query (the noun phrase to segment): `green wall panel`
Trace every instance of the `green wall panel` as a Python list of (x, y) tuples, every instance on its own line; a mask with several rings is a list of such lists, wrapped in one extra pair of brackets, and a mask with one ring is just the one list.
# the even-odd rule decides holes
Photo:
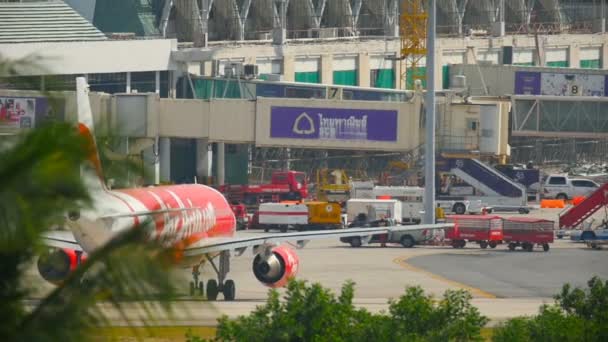
[[(371, 71), (373, 75), (375, 72), (375, 80), (371, 86), (377, 88), (395, 89), (395, 71), (392, 69), (376, 69)], [(373, 80), (374, 76), (372, 75), (371, 79)]]
[[(414, 87), (414, 76), (424, 77), (426, 74), (426, 67), (418, 67), (415, 69), (408, 69), (406, 72), (406, 89), (413, 89)], [(422, 86), (426, 88), (426, 79), (422, 79)]]
[(442, 68), (442, 81), (443, 89), (449, 89), (450, 85), (450, 84), (449, 65), (444, 65)]
[(296, 72), (295, 75), (295, 81), (297, 82), (312, 83), (320, 83), (320, 74), (317, 70), (317, 72)]
[(534, 62), (528, 62), (524, 63), (513, 63), (513, 65), (518, 66), (534, 66)]
[(600, 69), (601, 67), (601, 62), (599, 59), (596, 59), (592, 60), (581, 60), (580, 63), (580, 67), (583, 68), (596, 69)]
[(551, 62), (546, 62), (546, 66), (549, 67), (569, 67), (569, 62), (567, 61), (553, 61)]
[(353, 86), (357, 86), (358, 84), (358, 74), (357, 70), (347, 70), (343, 71), (334, 71), (333, 74), (333, 84), (338, 85)]

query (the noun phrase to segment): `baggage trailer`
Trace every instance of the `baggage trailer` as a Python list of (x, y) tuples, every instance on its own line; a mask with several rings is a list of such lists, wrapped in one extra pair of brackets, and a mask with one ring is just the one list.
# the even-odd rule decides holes
[(546, 253), (550, 248), (549, 243), (554, 243), (554, 221), (544, 219), (516, 217), (511, 217), (503, 219), (503, 238), (505, 243), (508, 243), (508, 248), (512, 251), (519, 247), (526, 251), (531, 252), (535, 245), (541, 246)]
[(457, 248), (462, 248), (466, 245), (467, 241), (477, 243), (483, 249), (488, 247), (495, 248), (498, 244), (502, 243), (503, 235), (502, 218), (494, 215), (450, 215), (446, 216), (446, 223), (454, 223), (454, 227), (446, 229), (445, 236), (447, 240), (451, 240), (452, 247)]

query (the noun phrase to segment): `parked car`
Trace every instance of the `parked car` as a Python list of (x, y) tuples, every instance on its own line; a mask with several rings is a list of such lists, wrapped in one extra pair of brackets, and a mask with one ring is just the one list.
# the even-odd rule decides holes
[(543, 184), (542, 196), (545, 198), (564, 199), (571, 199), (578, 196), (586, 196), (592, 193), (599, 188), (599, 184), (591, 180), (579, 178), (570, 178), (565, 175), (549, 175)]

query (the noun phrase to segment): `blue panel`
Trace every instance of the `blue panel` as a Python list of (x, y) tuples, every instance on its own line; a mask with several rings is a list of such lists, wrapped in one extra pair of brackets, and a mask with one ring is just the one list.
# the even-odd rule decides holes
[(283, 98), (284, 96), (284, 90), (285, 86), (276, 84), (262, 84), (258, 83), (256, 86), (256, 96), (259, 97), (264, 97)]

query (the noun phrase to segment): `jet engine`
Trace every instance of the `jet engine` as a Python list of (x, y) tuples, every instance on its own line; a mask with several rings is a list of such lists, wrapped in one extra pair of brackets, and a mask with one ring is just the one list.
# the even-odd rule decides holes
[(256, 278), (265, 285), (271, 287), (281, 287), (285, 285), (290, 277), (294, 277), (297, 273), (299, 265), (299, 260), (297, 254), (292, 248), (285, 246), (274, 247), (269, 253), (260, 253), (253, 259), (253, 272)]
[(80, 262), (78, 254), (75, 250), (65, 248), (63, 249), (52, 249), (40, 255), (38, 259), (37, 266), (40, 275), (47, 281), (56, 285), (62, 283), (68, 276), (71, 272), (75, 270), (79, 263), (83, 262), (86, 258), (83, 253), (80, 257)]

